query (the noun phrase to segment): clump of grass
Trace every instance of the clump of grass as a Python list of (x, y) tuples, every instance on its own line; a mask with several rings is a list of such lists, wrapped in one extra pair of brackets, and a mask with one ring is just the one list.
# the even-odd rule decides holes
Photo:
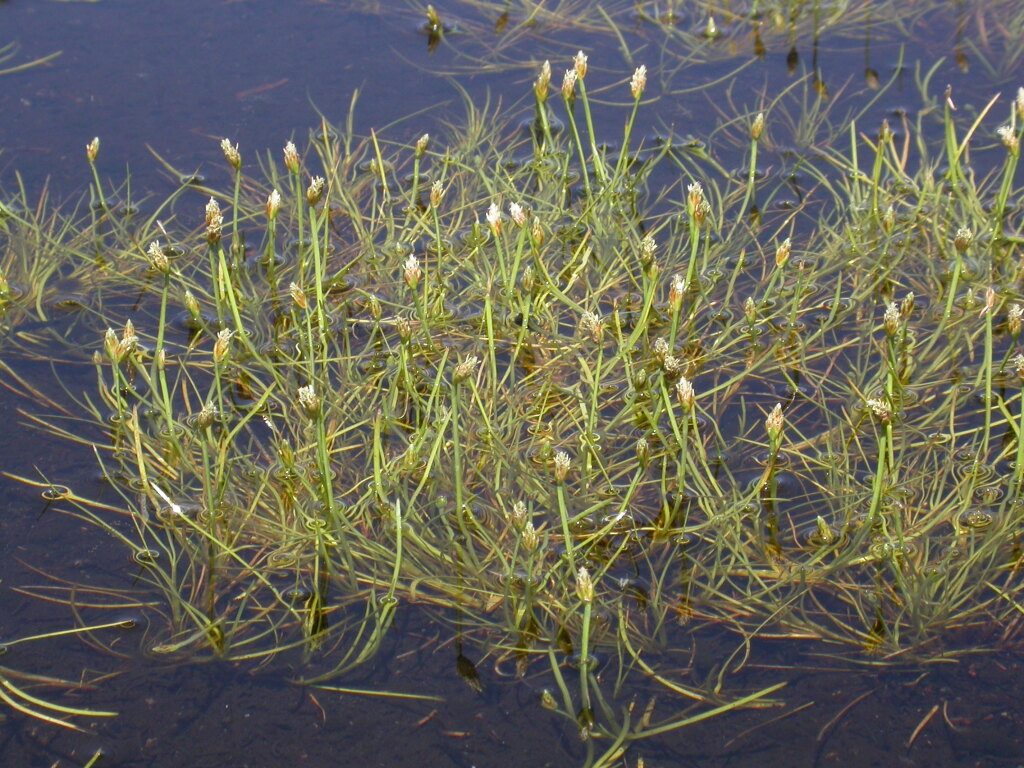
[[(1021, 334), (1002, 319), (1020, 298), (1020, 210), (1014, 201), (1019, 98), (1005, 132), (963, 125), (931, 104), (898, 142), (886, 127), (877, 137), (850, 121), (849, 145), (803, 158), (816, 190), (795, 207), (774, 204), (786, 184), (723, 173), (711, 157), (669, 143), (630, 150), (631, 131), (646, 83), (637, 68), (629, 84), (621, 152), (610, 151), (589, 108), (587, 56), (573, 59), (561, 92), (568, 133), (550, 131), (551, 101), (534, 91), (538, 130), (525, 137), (499, 115), (467, 104), (467, 127), (409, 145), (327, 129), (265, 165), (265, 178), (248, 172), (239, 148), (227, 142), (233, 189), (174, 196), (149, 217), (119, 217), (113, 203), (67, 226), (43, 207), (4, 217), (7, 281), (32, 284), (22, 297), (7, 296), (12, 342), (31, 355), (41, 342), (20, 326), (60, 274), (89, 276), (90, 324), (49, 323), (46, 333), (94, 350), (95, 392), (72, 391), (66, 413), (33, 418), (42, 427), (92, 447), (118, 499), (99, 502), (68, 496), (67, 511), (107, 531), (131, 549), (149, 587), (163, 597), (163, 630), (149, 650), (185, 659), (204, 655), (254, 660), (302, 650), (339, 675), (376, 655), (398, 610), (416, 607), (453, 626), (463, 675), (473, 680), (462, 639), (550, 680), (543, 704), (573, 720), (585, 740), (586, 765), (612, 765), (630, 745), (737, 707), (763, 705), (781, 686), (726, 692), (732, 662), (704, 686), (680, 677), (670, 649), (682, 638), (722, 626), (735, 631), (738, 651), (762, 635), (787, 636), (872, 663), (955, 657), (961, 632), (993, 649), (1017, 632), (1022, 400), (1019, 382), (1003, 374)], [(676, 715), (633, 717), (616, 699), (632, 678), (694, 705)], [(939, 167), (974, 142), (993, 159), (990, 172)], [(773, 128), (771, 110), (753, 120), (745, 138), (752, 169)], [(54, 262), (45, 267), (18, 256), (29, 242), (46, 242)], [(925, 123), (940, 113), (944, 141), (935, 152)], [(593, 660), (611, 654), (614, 686)], [(966, 248), (957, 242), (960, 229), (977, 233)]]

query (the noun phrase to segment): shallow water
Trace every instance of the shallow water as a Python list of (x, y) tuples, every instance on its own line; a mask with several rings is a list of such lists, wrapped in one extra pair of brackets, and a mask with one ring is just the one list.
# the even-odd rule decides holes
[[(343, 123), (356, 90), (355, 124), (360, 132), (387, 126), (390, 139), (408, 141), (464, 114), (457, 92), (437, 71), (456, 77), (474, 98), (523, 103), (540, 59), (558, 55), (563, 68), (577, 48), (587, 48), (595, 72), (625, 73), (641, 61), (660, 74), (642, 130), (651, 142), (658, 133), (712, 140), (722, 165), (739, 164), (738, 128), (718, 125), (738, 112), (752, 112), (788, 87), (793, 120), (772, 125), (774, 152), (763, 161), (776, 174), (794, 170), (790, 150), (815, 143), (797, 116), (827, 91), (823, 106), (837, 125), (865, 107), (860, 126), (871, 133), (885, 116), (895, 124), (920, 103), (914, 74), (948, 57), (932, 88), (969, 92), (975, 105), (1018, 84), (1020, 66), (989, 70), (972, 50), (956, 61), (956, 18), (926, 12), (905, 22), (909, 35), (876, 22), (841, 27), (815, 40), (808, 25), (763, 41), (763, 58), (751, 36), (739, 33), (687, 63), (652, 25), (621, 13), (628, 57), (613, 37), (582, 25), (545, 23), (504, 48), (487, 13), (463, 9), (462, 31), (431, 52), (415, 12), (343, 3), (201, 2), (197, 0), (139, 3), (104, 0), (96, 3), (5, 3), (0, 6), (2, 28), (21, 45), (13, 64), (61, 50), (62, 56), (43, 66), (0, 78), (0, 181), (10, 187), (18, 170), (30, 190), (39, 190), (47, 177), (57, 198), (73, 198), (89, 184), (83, 146), (93, 135), (101, 135), (100, 175), (122, 181), (130, 167), (132, 199), (173, 190), (177, 174), (162, 169), (152, 152), (183, 173), (201, 173), (218, 185), (228, 179), (217, 142), (224, 135), (240, 143), (247, 167), (291, 137), (302, 143), (322, 115), (333, 124)], [(0, 760), (4, 766), (82, 766), (101, 748), (100, 766), (176, 766), (216, 760), (227, 765), (331, 764), (476, 766), (580, 764), (583, 747), (572, 729), (540, 708), (534, 681), (518, 681), (473, 651), (484, 688), (479, 694), (459, 679), (452, 638), (411, 612), (402, 615), (380, 660), (336, 684), (358, 689), (443, 697), (443, 703), (319, 691), (290, 682), (305, 671), (300, 657), (264, 666), (217, 662), (169, 665), (149, 652), (147, 612), (128, 608), (116, 612), (135, 626), (95, 633), (103, 651), (66, 637), (11, 647), (2, 662), (17, 670), (97, 682), (94, 689), (59, 697), (64, 704), (120, 711), (119, 718), (88, 723), (95, 735), (72, 734), (10, 712), (0, 727)], [(991, 655), (930, 670), (861, 668), (776, 642), (758, 647), (740, 682), (752, 688), (779, 680), (779, 670), (789, 670), (783, 706), (732, 714), (641, 744), (630, 753), (629, 764), (723, 766), (1016, 765), (1024, 749), (1021, 713), (1013, 706), (1023, 671), (1016, 657)], [(72, 582), (125, 591), (139, 573), (114, 543), (85, 523), (61, 514), (22, 485), (7, 485), (0, 568), (0, 630), (7, 639), (60, 630), (72, 624), (68, 609), (13, 591), (17, 587), (53, 583), (34, 568)], [(103, 494), (90, 453), (15, 425), (44, 408), (5, 392), (1, 404), (10, 431), (2, 449), (4, 470), (34, 479), (54, 472), (85, 496)], [(697, 643), (680, 631), (680, 663), (696, 681), (716, 673), (726, 643), (705, 632)], [(20, 364), (19, 373), (61, 401), (49, 366)], [(69, 392), (89, 387), (91, 369), (59, 371)], [(687, 92), (743, 65), (743, 72), (712, 92)], [(110, 621), (112, 611), (83, 609), (83, 621)], [(892, 79), (892, 87), (872, 105), (876, 84)], [(611, 89), (597, 96), (621, 105), (626, 100)], [(700, 27), (696, 16), (679, 24)]]

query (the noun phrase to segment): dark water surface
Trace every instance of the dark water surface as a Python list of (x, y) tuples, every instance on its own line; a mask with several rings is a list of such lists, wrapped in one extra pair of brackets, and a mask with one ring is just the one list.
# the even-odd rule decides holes
[[(20, 48), (7, 66), (62, 50), (54, 62), (0, 78), (0, 182), (11, 188), (18, 171), (31, 191), (49, 181), (56, 198), (76, 198), (89, 184), (83, 146), (95, 135), (101, 136), (100, 175), (123, 182), (130, 168), (132, 195), (165, 194), (178, 185), (151, 152), (185, 173), (201, 172), (219, 186), (228, 178), (217, 142), (226, 136), (239, 143), (248, 170), (265, 151), (276, 153), (289, 137), (302, 145), (321, 119), (343, 124), (357, 90), (356, 131), (387, 127), (388, 138), (407, 142), (464, 115), (457, 91), (439, 72), (452, 74), (474, 99), (524, 103), (539, 59), (558, 56), (560, 73), (578, 47), (588, 49), (595, 71), (629, 74), (635, 61), (651, 67), (654, 102), (642, 127), (650, 141), (658, 132), (718, 139), (722, 164), (738, 163), (738, 145), (718, 126), (738, 112), (751, 112), (790, 86), (793, 120), (772, 126), (779, 153), (765, 164), (784, 165), (785, 150), (811, 141), (795, 107), (828, 90), (830, 118), (838, 124), (866, 105), (865, 127), (917, 110), (920, 100), (914, 73), (947, 56), (937, 82), (980, 105), (1024, 81), (1019, 65), (995, 66), (996, 42), (987, 67), (976, 50), (957, 49), (956, 13), (914, 13), (901, 27), (861, 23), (815, 39), (806, 26), (765, 41), (761, 59), (755, 41), (744, 35), (688, 64), (673, 58), (671, 46), (623, 11), (625, 55), (615, 37), (569, 23), (540, 25), (515, 48), (498, 50), (494, 13), (462, 7), (464, 33), (430, 53), (421, 17), (401, 3), (289, 2), (196, 0), (65, 2), (0, 1), (0, 45), (15, 40)], [(33, 691), (65, 705), (119, 711), (120, 717), (84, 723), (94, 734), (75, 734), (0, 708), (0, 766), (83, 766), (101, 748), (98, 766), (169, 768), (176, 766), (571, 766), (581, 763), (582, 746), (570, 725), (539, 708), (537, 688), (476, 657), (484, 691), (477, 693), (459, 679), (452, 639), (411, 612), (400, 613), (387, 650), (376, 663), (335, 684), (353, 688), (441, 697), (441, 702), (325, 692), (294, 685), (301, 659), (269, 666), (215, 661), (172, 666), (147, 653), (147, 611), (127, 606), (119, 612), (82, 609), (83, 623), (130, 619), (134, 626), (100, 631), (88, 643), (66, 636), (11, 647), (0, 662), (22, 672), (95, 682), (95, 688), (61, 694), (45, 687)], [(857, 669), (781, 645), (758, 649), (743, 684), (768, 685), (791, 669), (784, 707), (731, 714), (639, 745), (626, 758), (631, 767), (642, 754), (648, 766), (1012, 766), (1024, 764), (1024, 714), (1018, 704), (1024, 669), (1013, 653), (916, 670)], [(0, 637), (7, 640), (73, 627), (69, 609), (14, 590), (54, 584), (51, 578), (125, 591), (138, 574), (121, 549), (88, 524), (59, 513), (22, 485), (2, 481), (7, 502), (0, 523)], [(0, 391), (6, 438), (0, 446), (4, 471), (33, 478), (55, 475), (86, 497), (102, 494), (93, 457), (86, 448), (44, 437), (20, 412), (45, 412), (45, 406)], [(19, 375), (56, 399), (64, 398), (47, 364), (17, 362)], [(694, 681), (714, 673), (719, 652), (712, 641), (686, 651)], [(90, 366), (60, 373), (69, 392), (92, 387)], [(711, 95), (687, 90), (750, 64)], [(895, 77), (891, 89), (875, 102), (876, 86)], [(904, 69), (895, 71), (904, 44)]]

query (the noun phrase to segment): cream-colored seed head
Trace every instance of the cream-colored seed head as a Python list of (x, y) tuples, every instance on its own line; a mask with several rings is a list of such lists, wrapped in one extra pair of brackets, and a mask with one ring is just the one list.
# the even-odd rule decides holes
[(516, 529), (523, 529), (527, 523), (528, 519), (528, 511), (525, 503), (518, 499), (513, 505), (510, 515), (510, 521)]
[(547, 100), (551, 78), (551, 69), (550, 62), (545, 59), (534, 85), (534, 89), (537, 100), (542, 103)]
[(291, 282), (289, 286), (289, 293), (295, 305), (304, 311), (308, 310), (309, 306), (307, 295), (299, 285), (295, 282)]
[(323, 195), (325, 187), (325, 179), (320, 176), (314, 176), (311, 180), (306, 192), (307, 203), (311, 206), (315, 206), (319, 202)]
[(221, 150), (224, 155), (225, 159), (236, 171), (239, 170), (242, 164), (242, 159), (237, 145), (232, 145), (229, 139), (223, 138), (220, 143)]
[(765, 117), (763, 112), (759, 112), (751, 124), (750, 133), (751, 138), (755, 141), (759, 140), (763, 132), (765, 125)]
[(509, 207), (509, 212), (511, 220), (518, 226), (523, 226), (528, 218), (525, 210), (522, 205), (516, 202), (512, 202)]
[(640, 65), (635, 71), (630, 82), (631, 94), (635, 100), (639, 100), (642, 96), (646, 87), (647, 81), (647, 70), (645, 65)]
[(554, 470), (555, 478), (558, 483), (564, 483), (571, 467), (571, 460), (567, 452), (563, 450), (559, 450), (555, 453), (554, 460)]
[(534, 551), (539, 544), (539, 536), (532, 521), (527, 520), (523, 526), (522, 533), (522, 541), (524, 548), (528, 551)]
[(996, 132), (1003, 144), (1011, 154), (1016, 155), (1019, 151), (1019, 140), (1012, 126), (1005, 125), (998, 128)]
[(973, 241), (973, 233), (971, 229), (962, 227), (956, 231), (954, 238), (954, 246), (958, 251), (963, 252), (970, 246)]
[(404, 277), (406, 282), (410, 287), (415, 288), (418, 284), (422, 276), (422, 270), (418, 260), (415, 255), (410, 255), (407, 259), (404, 266)]
[(590, 336), (593, 341), (600, 342), (603, 335), (603, 323), (597, 314), (591, 311), (586, 311), (581, 315), (580, 322), (580, 327), (583, 332)]
[(570, 103), (574, 102), (576, 95), (575, 91), (578, 77), (578, 75), (575, 69), (570, 69), (565, 71), (561, 87), (561, 92), (563, 99)]
[(1015, 303), (1008, 310), (1007, 326), (1009, 331), (1012, 336), (1016, 337), (1020, 335), (1024, 321), (1024, 307)]
[(159, 241), (155, 240), (150, 244), (147, 253), (151, 264), (154, 270), (166, 274), (169, 270), (170, 266), (167, 254), (160, 245)]
[(285, 146), (283, 152), (285, 166), (293, 174), (298, 173), (300, 162), (296, 146), (292, 141), (288, 141)]
[(787, 237), (779, 244), (776, 250), (775, 257), (775, 263), (777, 268), (784, 268), (788, 262), (791, 254), (792, 246), (791, 238)]
[(674, 312), (678, 311), (681, 305), (687, 289), (687, 285), (685, 277), (680, 274), (675, 274), (671, 280), (669, 294), (669, 308)]
[(783, 428), (784, 420), (781, 404), (776, 404), (766, 418), (765, 422), (766, 430), (772, 440), (777, 440), (781, 433)]
[(679, 378), (676, 385), (677, 395), (684, 410), (688, 412), (691, 411), (695, 403), (695, 390), (691, 381), (684, 376)]
[(319, 414), (321, 405), (321, 399), (316, 393), (314, 385), (307, 385), (299, 388), (297, 392), (297, 399), (299, 406), (306, 415), (310, 418), (314, 418)]
[(489, 225), (496, 234), (501, 233), (502, 215), (497, 204), (492, 202), (489, 206), (486, 216), (486, 219)]
[(652, 235), (647, 235), (640, 241), (640, 260), (641, 264), (644, 268), (648, 268), (654, 264), (656, 248), (656, 242)]
[(895, 302), (890, 302), (887, 306), (884, 315), (884, 326), (887, 334), (891, 337), (895, 336), (898, 330), (900, 317), (899, 305)]
[(222, 329), (218, 334), (215, 341), (213, 351), (213, 358), (215, 363), (221, 363), (227, 358), (230, 351), (230, 346), (231, 340), (236, 331), (229, 329)]
[(584, 54), (581, 49), (574, 58), (574, 69), (580, 81), (581, 80), (585, 79), (588, 69), (588, 56)]
[(586, 567), (580, 567), (577, 573), (576, 586), (577, 595), (583, 603), (591, 603), (594, 598), (594, 587), (591, 575)]
[(888, 423), (891, 419), (891, 410), (888, 402), (882, 398), (870, 398), (866, 401), (866, 405), (876, 418), (883, 423)]
[(281, 196), (277, 189), (273, 189), (268, 196), (266, 207), (266, 215), (269, 220), (275, 220), (281, 206)]
[(474, 355), (470, 355), (458, 363), (455, 367), (453, 375), (453, 379), (455, 383), (460, 383), (471, 377), (475, 373), (480, 361), (479, 357)]

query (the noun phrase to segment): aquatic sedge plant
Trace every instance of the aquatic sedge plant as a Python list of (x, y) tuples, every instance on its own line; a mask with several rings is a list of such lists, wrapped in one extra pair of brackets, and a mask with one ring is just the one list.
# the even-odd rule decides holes
[(238, 269), (244, 257), (245, 243), (241, 238), (238, 227), (238, 218), (242, 176), (241, 170), (242, 164), (242, 158), (237, 144), (233, 145), (228, 138), (223, 138), (219, 144), (226, 161), (232, 170), (233, 181), (232, 202), (232, 220), (230, 253), (233, 269)]
[(749, 127), (749, 136), (750, 140), (749, 149), (750, 155), (747, 178), (747, 185), (744, 193), (744, 197), (740, 207), (740, 211), (747, 211), (749, 203), (754, 199), (757, 171), (758, 149), (765, 127), (765, 117), (764, 112), (758, 112)]
[(956, 231), (953, 241), (954, 251), (954, 263), (945, 308), (945, 317), (949, 318), (952, 313), (963, 268), (963, 255), (970, 247), (973, 241), (973, 232), (968, 227), (959, 227)]
[(554, 452), (553, 467), (555, 497), (553, 501), (558, 511), (566, 554), (570, 571), (575, 571), (576, 567), (575, 545), (570, 527), (571, 516), (568, 508), (566, 484), (571, 466), (571, 458), (567, 452), (561, 449)]
[(699, 286), (697, 278), (698, 270), (698, 252), (700, 248), (701, 231), (711, 209), (709, 204), (704, 195), (703, 185), (695, 180), (688, 185), (687, 206), (687, 212), (689, 223), (690, 250), (686, 276), (687, 291), (699, 292)]
[[(536, 147), (515, 128), (517, 114), (471, 111), (466, 126), (437, 130), (428, 147), (346, 129), (310, 139), (325, 176), (303, 180), (300, 148), (271, 158), (264, 179), (235, 166), (234, 188), (206, 207), (173, 197), (160, 215), (105, 233), (110, 270), (95, 270), (93, 218), (60, 219), (41, 206), (4, 219), (2, 271), (9, 284), (7, 352), (46, 356), (57, 367), (95, 349), (99, 397), (69, 389), (67, 409), (83, 415), (91, 438), (59, 416), (33, 415), (34, 424), (92, 449), (117, 497), (100, 502), (61, 496), (64, 510), (109, 533), (133, 552), (154, 618), (150, 651), (184, 661), (210, 655), (253, 663), (301, 648), (312, 680), (340, 675), (375, 657), (399, 611), (422, 611), (451, 631), (463, 660), (476, 646), (555, 692), (544, 702), (587, 734), (585, 765), (614, 764), (631, 744), (772, 697), (782, 682), (751, 690), (733, 684), (747, 650), (769, 633), (868, 664), (957, 656), (957, 631), (991, 629), (1015, 614), (1022, 594), (1010, 566), (1019, 511), (1005, 500), (1020, 484), (1021, 440), (996, 446), (993, 435), (1024, 431), (1013, 392), (999, 404), (993, 362), (1013, 360), (1020, 328), (995, 322), (1004, 298), (1012, 307), (1023, 291), (1013, 258), (995, 258), (984, 275), (965, 269), (951, 288), (937, 259), (921, 260), (922, 243), (937, 252), (960, 226), (981, 233), (992, 215), (982, 204), (1004, 180), (998, 175), (965, 176), (958, 204), (946, 204), (934, 177), (936, 147), (923, 136), (908, 144), (921, 158), (882, 156), (907, 182), (890, 186), (859, 169), (857, 130), (852, 148), (801, 158), (815, 190), (798, 213), (771, 209), (787, 179), (757, 180), (766, 207), (756, 228), (745, 210), (751, 176), (723, 173), (709, 144), (706, 157), (640, 146), (641, 162), (610, 161), (591, 146), (597, 125), (550, 136), (561, 163), (507, 163)], [(736, 657), (703, 683), (681, 674), (674, 650), (723, 630), (735, 633)], [(228, 195), (238, 221), (264, 222), (263, 263), (234, 263), (221, 246)], [(56, 272), (76, 276), (97, 296), (86, 315), (46, 315)], [(693, 711), (638, 716), (628, 703), (633, 693), (694, 704)], [(584, 58), (574, 59), (563, 103), (603, 86)], [(276, 242), (302, 226), (304, 258), (277, 262)], [(645, 97), (637, 90), (613, 127), (625, 137)], [(966, 312), (947, 311), (952, 295), (986, 297)], [(47, 400), (0, 368), (13, 386), (45, 409)], [(591, 655), (608, 652), (607, 675), (590, 669)], [(582, 659), (577, 686), (564, 659)], [(201, 257), (175, 260), (171, 242)], [(785, 125), (784, 104), (770, 101), (772, 116)]]
[[(993, 212), (993, 232), (997, 235), (1002, 235), (1006, 206), (1019, 160), (1021, 139), (1024, 135), (1024, 87), (1018, 90), (1012, 110), (1010, 123), (997, 128), (997, 134), (1007, 151), (1007, 157), (1003, 170), (1003, 175)], [(1016, 126), (1019, 120), (1021, 127)]]
[(549, 61), (545, 60), (542, 65), (533, 87), (535, 106), (535, 115), (534, 120), (535, 130), (539, 130), (539, 139), (537, 143), (537, 154), (540, 155), (544, 151), (549, 151), (553, 146), (553, 142), (547, 104), (551, 79), (551, 66)]
[(618, 178), (622, 177), (630, 160), (630, 140), (640, 103), (647, 85), (647, 69), (645, 65), (640, 65), (635, 70), (630, 80), (630, 92), (633, 100), (632, 111), (625, 125), (622, 147), (620, 151), (614, 174)]
[(588, 56), (581, 49), (576, 55), (573, 62), (573, 68), (576, 76), (575, 81), (579, 90), (579, 99), (583, 107), (590, 144), (590, 159), (599, 183), (603, 185), (607, 183), (607, 176), (604, 164), (604, 159), (597, 148), (597, 137), (594, 127), (585, 81), (589, 68)]
[(579, 664), (581, 691), (581, 710), (577, 718), (584, 738), (589, 738), (594, 719), (590, 698), (590, 678), (591, 674), (590, 649), (590, 638), (592, 615), (592, 604), (594, 599), (595, 591), (593, 580), (586, 567), (580, 567), (576, 575), (576, 593), (582, 605), (583, 610), (580, 647), (580, 659)]
[(107, 203), (103, 191), (96, 166), (96, 161), (98, 157), (100, 149), (100, 141), (99, 137), (94, 137), (85, 147), (86, 158), (90, 167), (93, 179), (93, 192), (96, 205), (101, 209), (107, 210)]
[[(455, 513), (462, 538), (468, 541), (470, 537), (467, 527), (467, 518), (470, 514), (464, 483), (465, 471), (463, 460), (463, 450), (464, 436), (461, 432), (461, 400), (460, 396), (462, 388), (467, 385), (472, 387), (472, 379), (479, 364), (479, 357), (470, 355), (456, 364), (452, 376), (451, 420), (452, 428), (453, 466), (455, 489)], [(480, 567), (475, 551), (470, 547), (469, 555), (476, 569)]]
[(693, 383), (684, 376), (680, 376), (676, 383), (676, 393), (682, 412), (682, 416), (677, 425), (671, 406), (667, 406), (666, 410), (672, 418), (673, 427), (679, 447), (679, 453), (676, 466), (676, 503), (672, 523), (678, 530), (685, 530), (687, 522), (686, 511), (690, 505), (687, 495), (687, 474), (688, 462), (692, 461), (689, 456), (690, 450), (689, 435), (695, 414), (696, 396)]

